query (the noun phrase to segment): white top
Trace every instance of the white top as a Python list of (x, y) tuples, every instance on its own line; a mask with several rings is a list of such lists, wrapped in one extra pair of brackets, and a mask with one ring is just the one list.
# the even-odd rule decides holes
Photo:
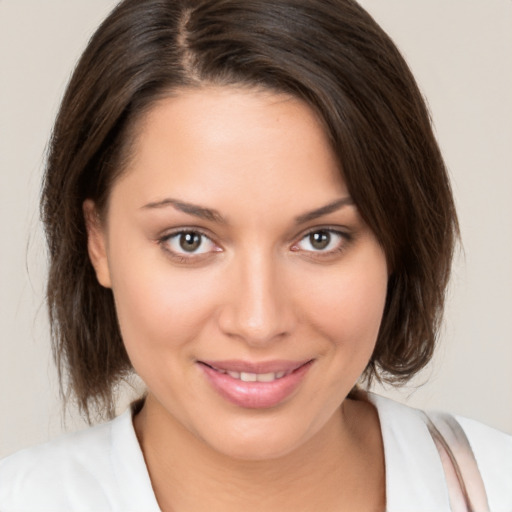
[[(70, 434), (40, 446), (23, 450), (0, 461), (0, 512), (100, 512), (107, 511), (130, 512), (159, 512), (144, 459), (134, 431), (131, 413), (129, 409), (113, 421), (81, 432)], [(426, 427), (420, 411), (370, 393), (369, 398), (377, 408), (380, 420), (385, 453), (387, 512), (441, 512), (450, 510), (444, 475), (438, 452)], [(491, 512), (512, 512), (512, 437), (475, 421), (457, 417), (472, 446), (486, 488)]]

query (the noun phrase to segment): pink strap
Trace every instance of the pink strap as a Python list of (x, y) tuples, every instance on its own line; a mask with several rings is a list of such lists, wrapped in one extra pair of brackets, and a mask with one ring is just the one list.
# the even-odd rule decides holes
[(485, 488), (472, 450), (468, 440), (461, 426), (452, 415), (441, 413), (430, 413), (425, 415), (426, 424), (439, 452), (446, 478), (450, 500), (450, 505), (452, 512), (490, 512)]

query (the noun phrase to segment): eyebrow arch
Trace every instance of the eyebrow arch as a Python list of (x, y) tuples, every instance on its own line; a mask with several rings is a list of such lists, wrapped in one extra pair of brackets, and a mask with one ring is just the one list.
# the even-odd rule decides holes
[[(217, 210), (208, 208), (171, 198), (165, 198), (165, 199), (147, 204), (142, 207), (144, 209), (157, 209), (172, 206), (176, 209), (185, 213), (196, 216), (203, 219), (220, 223), (225, 224), (227, 223), (225, 219)], [(338, 210), (347, 205), (354, 205), (352, 198), (348, 196), (334, 201), (326, 205), (300, 215), (295, 218), (296, 224), (301, 224)]]
[(204, 207), (190, 203), (171, 198), (166, 198), (159, 201), (149, 203), (143, 206), (142, 209), (159, 209), (171, 206), (180, 211), (206, 220), (224, 224), (226, 224), (226, 220), (217, 210)]
[(331, 213), (340, 209), (345, 206), (350, 205), (354, 205), (354, 202), (351, 197), (347, 196), (334, 201), (326, 205), (314, 210), (307, 212), (296, 217), (294, 221), (298, 224), (301, 224), (310, 221), (327, 214)]

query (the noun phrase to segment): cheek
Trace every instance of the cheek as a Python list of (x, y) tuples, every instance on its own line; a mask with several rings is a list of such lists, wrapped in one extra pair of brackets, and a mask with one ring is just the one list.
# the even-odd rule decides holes
[(370, 271), (364, 272), (358, 276), (350, 276), (340, 285), (340, 289), (338, 305), (338, 316), (342, 321), (350, 330), (353, 340), (366, 340), (370, 343), (375, 343), (382, 318), (385, 303), (387, 287), (387, 273), (382, 273), (374, 274)]
[(119, 323), (123, 339), (132, 363), (136, 366), (136, 360), (152, 357), (163, 351), (186, 350), (193, 349), (193, 341), (199, 337), (199, 333), (212, 316), (215, 306), (216, 289), (214, 276), (205, 274), (200, 271), (186, 273), (177, 271), (160, 258), (155, 261), (134, 257), (118, 263), (112, 277), (114, 295)]
[(347, 262), (346, 266), (338, 271), (326, 273), (324, 278), (318, 276), (310, 281), (310, 293), (303, 299), (308, 302), (308, 309), (311, 321), (335, 344), (342, 346), (345, 350), (360, 351), (371, 354), (376, 341), (382, 318), (386, 297), (388, 276), (384, 256), (380, 254), (380, 249), (376, 249), (367, 257)]

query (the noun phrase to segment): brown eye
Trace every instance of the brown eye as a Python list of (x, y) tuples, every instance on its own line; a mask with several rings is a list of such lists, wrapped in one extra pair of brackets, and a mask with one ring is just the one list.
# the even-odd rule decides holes
[(317, 229), (319, 230), (309, 232), (294, 246), (296, 250), (312, 253), (322, 253), (327, 254), (336, 252), (344, 247), (350, 238), (349, 235), (339, 231), (331, 229)]
[(186, 252), (193, 252), (197, 250), (200, 246), (202, 241), (202, 234), (195, 232), (187, 232), (179, 234), (179, 244), (181, 248)]
[(194, 256), (217, 251), (217, 247), (213, 241), (207, 236), (200, 232), (196, 231), (185, 231), (177, 232), (162, 239), (161, 243), (164, 244), (169, 252), (183, 256), (187, 255)]
[(317, 250), (322, 250), (326, 249), (329, 245), (331, 241), (331, 236), (330, 232), (326, 231), (320, 231), (309, 234), (309, 241), (312, 247)]

